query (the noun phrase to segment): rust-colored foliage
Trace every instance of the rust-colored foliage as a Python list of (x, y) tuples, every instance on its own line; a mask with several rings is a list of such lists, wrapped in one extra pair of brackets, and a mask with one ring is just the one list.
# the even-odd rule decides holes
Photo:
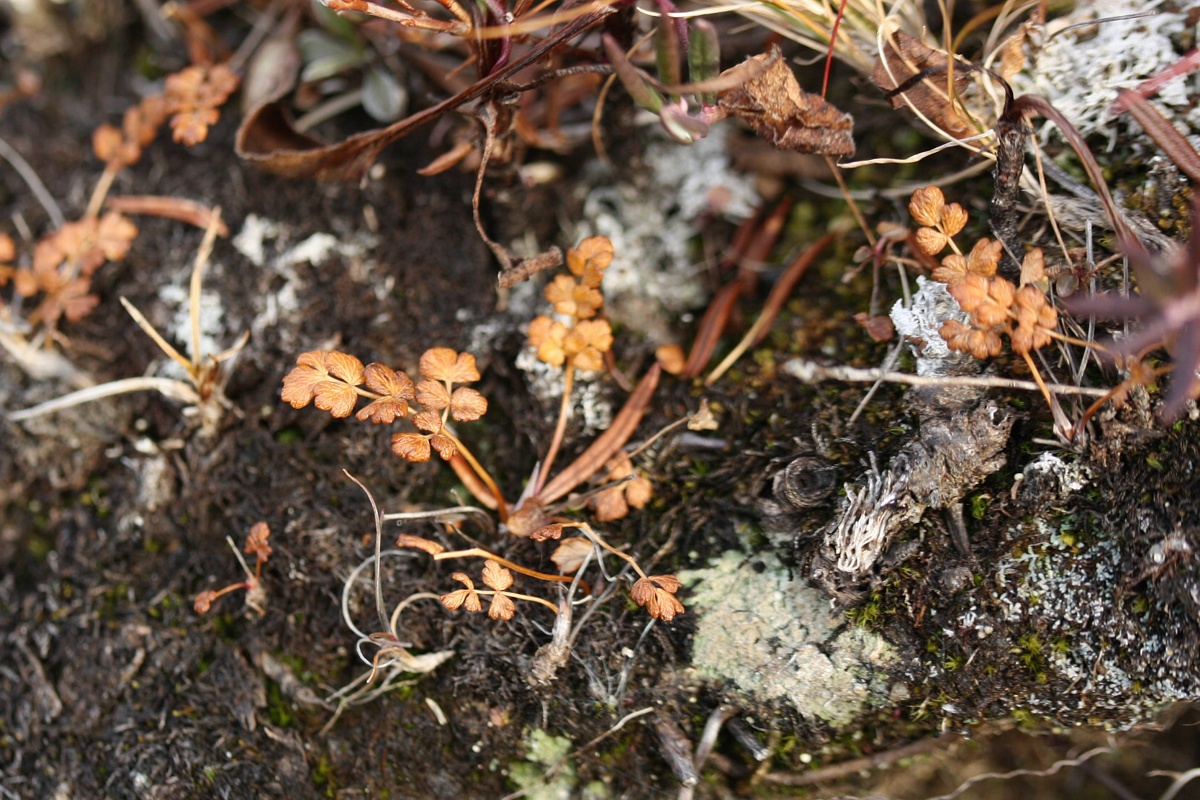
[[(896, 30), (887, 39), (885, 57), (878, 59), (870, 78), (877, 87), (885, 91), (893, 108), (900, 108), (908, 103), (946, 133), (958, 138), (969, 136), (974, 131), (960, 114), (947, 91), (947, 77), (949, 61), (945, 54), (932, 49), (906, 33)], [(970, 79), (965, 68), (958, 68), (954, 75), (955, 92), (964, 90)]]
[(853, 118), (818, 96), (802, 90), (776, 46), (768, 52), (750, 59), (762, 65), (762, 70), (743, 85), (723, 93), (718, 100), (721, 109), (744, 120), (762, 137), (776, 147), (807, 153), (835, 156), (849, 156), (855, 152), (853, 137)]
[(673, 574), (643, 577), (635, 583), (631, 590), (631, 596), (640, 606), (644, 606), (652, 617), (670, 623), (676, 615), (684, 612), (685, 608), (675, 595), (682, 584)]

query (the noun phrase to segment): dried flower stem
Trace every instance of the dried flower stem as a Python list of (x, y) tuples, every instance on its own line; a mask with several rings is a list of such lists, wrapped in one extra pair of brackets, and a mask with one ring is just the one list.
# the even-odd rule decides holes
[(568, 583), (574, 579), (570, 576), (554, 575), (539, 572), (507, 560), (482, 548), (475, 547), (465, 550), (443, 552), (433, 556), (435, 561), (452, 559), (476, 557), (495, 560), (500, 565), (512, 570), (536, 579), (553, 582)]
[(564, 437), (566, 424), (570, 416), (571, 400), (575, 369), (569, 364), (565, 370), (564, 387), (557, 421), (551, 443), (539, 472), (538, 480), (533, 495), (537, 496), (541, 493), (549, 474)]

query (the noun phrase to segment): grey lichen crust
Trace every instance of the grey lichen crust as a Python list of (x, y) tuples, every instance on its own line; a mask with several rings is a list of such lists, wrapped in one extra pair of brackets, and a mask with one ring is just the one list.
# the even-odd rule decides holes
[(708, 567), (680, 573), (680, 579), (691, 586), (688, 610), (696, 615), (692, 668), (698, 678), (730, 682), (736, 692), (759, 704), (783, 703), (807, 718), (842, 728), (860, 715), (897, 700), (885, 670), (896, 661), (895, 651), (877, 634), (844, 624), (845, 616), (831, 612), (828, 597), (816, 589), (790, 578), (787, 569), (772, 555), (748, 557), (739, 552), (726, 552)]

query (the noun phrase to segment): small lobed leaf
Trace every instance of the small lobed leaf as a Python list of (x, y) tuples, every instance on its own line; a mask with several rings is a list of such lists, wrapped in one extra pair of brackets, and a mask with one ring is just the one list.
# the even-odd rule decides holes
[(460, 387), (455, 389), (450, 399), (451, 416), (456, 420), (462, 422), (477, 420), (486, 413), (488, 406), (486, 398), (476, 390), (466, 387)]
[(686, 355), (679, 344), (665, 344), (656, 348), (655, 355), (657, 362), (662, 366), (663, 370), (672, 375), (680, 375), (684, 370), (686, 363)]
[(593, 288), (598, 288), (604, 272), (614, 259), (614, 250), (611, 240), (604, 236), (594, 236), (584, 240), (575, 248), (569, 250), (566, 258), (568, 269), (575, 275), (581, 278), (584, 285)]
[(592, 550), (593, 545), (591, 541), (584, 537), (573, 537), (562, 540), (551, 556), (551, 560), (555, 563), (561, 573), (570, 574), (578, 570), (583, 564)]
[(436, 450), (443, 460), (449, 460), (455, 456), (458, 450), (456, 440), (452, 437), (441, 434), (434, 434), (428, 439), (431, 447)]
[(998, 240), (993, 241), (985, 237), (978, 241), (967, 256), (967, 268), (969, 272), (988, 278), (994, 276), (1003, 252), (1003, 244)]
[(247, 554), (254, 554), (258, 563), (265, 563), (273, 552), (268, 540), (270, 533), (268, 522), (260, 521), (253, 525), (248, 534), (244, 546), (243, 552)]
[(330, 380), (326, 379), (315, 384), (313, 388), (313, 402), (318, 409), (329, 411), (334, 418), (343, 418), (348, 416), (352, 413), (357, 402), (358, 396), (353, 386), (338, 380)]
[(217, 593), (212, 590), (205, 590), (197, 595), (193, 605), (194, 611), (198, 614), (205, 614), (210, 610), (212, 603), (217, 597)]
[(365, 375), (364, 367), (361, 361), (354, 356), (336, 351), (331, 351), (324, 354), (324, 365), (330, 374), (352, 386), (357, 386), (363, 383)]
[(676, 615), (684, 612), (684, 605), (675, 597), (675, 593), (682, 585), (673, 575), (663, 575), (643, 578), (636, 582), (631, 591), (631, 597), (640, 605), (645, 606), (652, 617), (669, 623)]
[(449, 348), (440, 347), (427, 350), (421, 357), (419, 364), (419, 372), (424, 378), (455, 383), (465, 383), (477, 381), (481, 378), (477, 368), (475, 357), (469, 353), (459, 353)]
[(426, 437), (417, 433), (397, 433), (392, 436), (391, 443), (392, 452), (397, 456), (407, 461), (417, 463), (429, 461), (431, 454), (430, 444)]
[(438, 412), (450, 406), (452, 396), (444, 383), (433, 379), (425, 379), (416, 384), (416, 401), (427, 409)]
[(626, 500), (624, 489), (624, 485), (609, 488), (599, 492), (593, 497), (591, 503), (597, 520), (601, 522), (608, 522), (623, 518), (629, 514), (629, 505)]
[(512, 619), (515, 613), (515, 606), (511, 599), (503, 594), (497, 593), (492, 598), (487, 615), (494, 620), (501, 620), (506, 621)]
[(535, 530), (529, 534), (529, 538), (535, 541), (544, 541), (548, 539), (560, 539), (564, 530), (564, 526), (560, 523), (552, 523), (543, 526)]
[(400, 372), (380, 363), (370, 363), (364, 369), (364, 383), (369, 390), (382, 395), (395, 397), (406, 400), (415, 400), (415, 390), (413, 382), (406, 373)]
[(493, 559), (487, 559), (482, 574), (482, 580), (484, 584), (493, 589), (499, 591), (505, 590), (512, 586), (513, 580), (511, 571), (501, 565)]
[(926, 186), (915, 191), (911, 197), (909, 205), (909, 210), (912, 217), (919, 225), (935, 228), (939, 226), (942, 220), (942, 213), (945, 203), (944, 195), (940, 188), (933, 186)]
[(952, 237), (958, 234), (964, 228), (968, 218), (968, 213), (959, 203), (950, 203), (942, 208), (940, 216), (942, 229), (948, 236)]
[(921, 227), (916, 230), (914, 234), (914, 238), (917, 245), (926, 255), (936, 255), (944, 249), (949, 241), (949, 238), (942, 232), (930, 227)]
[[(444, 595), (439, 598), (444, 607), (450, 610), (457, 610), (463, 608), (470, 612), (477, 612), (483, 609), (478, 593), (472, 588), (455, 591)], [(455, 573), (455, 578), (462, 573)]]
[(435, 434), (443, 429), (443, 422), (441, 416), (435, 411), (426, 410), (417, 413), (412, 416), (412, 424), (420, 430)]
[(388, 396), (374, 400), (357, 413), (356, 418), (360, 421), (370, 421), (376, 424), (390, 424), (398, 417), (404, 418), (409, 414), (409, 407), (407, 402), (402, 399), (392, 396)]
[(311, 351), (301, 354), (297, 359), (297, 366), (283, 378), (282, 400), (297, 409), (302, 408), (312, 402), (317, 385), (329, 378), (324, 366), (325, 351)]

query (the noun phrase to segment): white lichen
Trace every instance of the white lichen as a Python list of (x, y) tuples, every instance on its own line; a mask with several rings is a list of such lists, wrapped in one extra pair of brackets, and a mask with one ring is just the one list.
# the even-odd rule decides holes
[(730, 682), (739, 691), (758, 702), (775, 702), (787, 705), (806, 717), (836, 726), (848, 725), (862, 712), (888, 701), (891, 685), (883, 670), (896, 661), (895, 651), (879, 636), (861, 628), (844, 625), (844, 618), (830, 612), (827, 595), (793, 578), (773, 555), (757, 555), (751, 558), (742, 553), (728, 551), (706, 568), (682, 572), (678, 577), (691, 587), (688, 609), (697, 616), (691, 669), (702, 679)]
[[(1047, 39), (1041, 47), (1034, 47), (1028, 68), (1011, 79), (1017, 93), (1031, 92), (1044, 96), (1086, 135), (1102, 131), (1112, 123), (1108, 110), (1121, 88), (1131, 89), (1181, 59), (1175, 43), (1185, 31), (1187, 3), (1177, 11), (1168, 9), (1162, 0), (1095, 0), (1079, 4), (1073, 13), (1053, 21), (1046, 31)], [(1200, 94), (1200, 73), (1193, 73), (1164, 85), (1153, 101), (1168, 118), (1187, 121), (1194, 130), (1200, 130), (1200, 113), (1191, 99)], [(1100, 24), (1066, 29), (1067, 27), (1100, 19)], [(1158, 13), (1134, 18), (1129, 16), (1151, 11)], [(1052, 126), (1043, 127), (1043, 139)]]

